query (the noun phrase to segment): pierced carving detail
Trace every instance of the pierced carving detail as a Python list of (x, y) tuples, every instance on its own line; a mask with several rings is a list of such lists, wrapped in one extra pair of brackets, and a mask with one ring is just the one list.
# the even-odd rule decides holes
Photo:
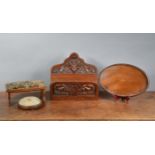
[(71, 74), (75, 73), (76, 74), (96, 74), (97, 72), (97, 70), (95, 66), (88, 64), (85, 63), (83, 59), (80, 58), (77, 53), (72, 53), (69, 58), (66, 59), (63, 64), (57, 65), (53, 67), (52, 72), (53, 73), (57, 74), (58, 73), (62, 73)]
[(96, 89), (96, 85), (92, 83), (55, 83), (53, 87), (54, 87), (54, 95), (59, 96), (69, 96), (67, 95), (74, 96), (91, 95), (95, 95)]

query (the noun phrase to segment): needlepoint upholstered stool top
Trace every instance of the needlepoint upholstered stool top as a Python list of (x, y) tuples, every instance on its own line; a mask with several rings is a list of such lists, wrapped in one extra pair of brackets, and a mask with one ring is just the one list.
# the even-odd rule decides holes
[(36, 88), (40, 88), (45, 87), (45, 85), (43, 81), (39, 80), (34, 80), (32, 81), (22, 81), (14, 82), (6, 84), (7, 91), (12, 91), (21, 89)]

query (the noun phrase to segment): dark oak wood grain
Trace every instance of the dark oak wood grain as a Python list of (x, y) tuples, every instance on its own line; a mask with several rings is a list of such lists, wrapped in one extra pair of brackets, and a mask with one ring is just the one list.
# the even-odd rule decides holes
[(129, 104), (127, 104), (120, 102), (115, 103), (113, 99), (110, 95), (103, 93), (102, 92), (100, 96), (98, 99), (94, 100), (51, 100), (51, 102), (48, 98), (43, 108), (36, 110), (22, 110), (17, 107), (17, 101), (23, 96), (15, 94), (14, 94), (13, 98), (13, 102), (10, 107), (9, 105), (8, 107), (8, 102), (7, 93), (0, 92), (0, 120), (35, 120), (39, 121), (44, 120), (155, 120), (155, 92), (149, 92), (142, 94), (139, 96), (131, 98)]

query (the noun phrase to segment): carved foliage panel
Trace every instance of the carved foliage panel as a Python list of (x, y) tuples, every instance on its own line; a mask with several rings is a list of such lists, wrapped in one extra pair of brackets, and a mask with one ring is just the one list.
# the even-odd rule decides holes
[(53, 92), (55, 96), (78, 96), (91, 95), (95, 95), (96, 93), (96, 85), (92, 83), (57, 83), (53, 84)]

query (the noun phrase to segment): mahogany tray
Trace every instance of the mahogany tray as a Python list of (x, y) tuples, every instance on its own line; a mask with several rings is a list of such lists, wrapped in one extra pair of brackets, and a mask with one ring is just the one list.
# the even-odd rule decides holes
[(138, 95), (142, 93), (147, 89), (148, 85), (148, 79), (144, 71), (143, 71), (139, 68), (132, 65), (126, 64), (116, 64), (108, 67), (103, 70), (102, 71), (100, 74), (99, 82), (103, 89), (104, 89), (111, 94), (115, 96), (126, 97), (130, 97)]

